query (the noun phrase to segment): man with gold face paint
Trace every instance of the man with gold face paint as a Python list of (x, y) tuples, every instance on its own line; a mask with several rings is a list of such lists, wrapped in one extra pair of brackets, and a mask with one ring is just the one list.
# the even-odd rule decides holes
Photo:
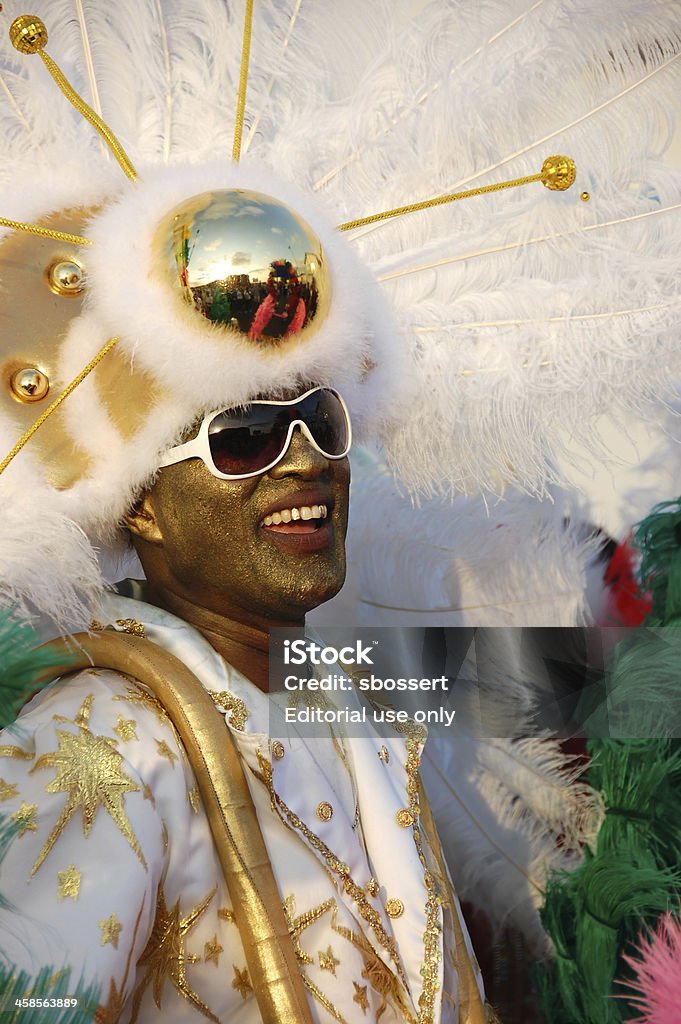
[[(22, 735), (32, 734), (36, 755), (30, 767), (17, 756), (4, 784), (22, 794), (20, 832), (2, 871), (23, 888), (20, 905), (31, 954), (16, 935), (4, 945), (11, 960), (31, 973), (48, 962), (102, 987), (96, 1020), (255, 1021), (486, 1021), (481, 981), (424, 803), (419, 804), (418, 763), (422, 737), (417, 736), (268, 740), (268, 631), (275, 626), (302, 625), (307, 611), (336, 594), (344, 581), (349, 479), (349, 422), (342, 398), (328, 388), (308, 388), (298, 395), (210, 415), (163, 459), (165, 466), (125, 518), (146, 576), (143, 601), (111, 596), (105, 602), (107, 618), (129, 643), (129, 633), (144, 637), (145, 659), (154, 664), (154, 644), (178, 660), (159, 664), (164, 673), (183, 663), (210, 695), (211, 728), (196, 728), (199, 752), (186, 738), (186, 724), (172, 724), (159, 698), (132, 676), (101, 668), (82, 672), (49, 692), (21, 722)], [(239, 754), (226, 763), (248, 786), (235, 820), (215, 829), (208, 789), (220, 789), (226, 738)], [(256, 878), (255, 890), (236, 886), (221, 845), (237, 847), (238, 868)], [(44, 768), (58, 769), (48, 802), (44, 794)]]

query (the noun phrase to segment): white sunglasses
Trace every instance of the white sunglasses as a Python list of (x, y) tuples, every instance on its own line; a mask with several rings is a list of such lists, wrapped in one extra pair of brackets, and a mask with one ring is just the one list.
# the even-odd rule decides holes
[(257, 476), (273, 468), (285, 455), (297, 426), (316, 450), (329, 460), (337, 460), (347, 456), (351, 446), (351, 425), (348, 410), (340, 394), (331, 388), (315, 387), (297, 398), (287, 401), (256, 401), (247, 406), (215, 411), (205, 416), (196, 438), (172, 448), (164, 455), (160, 465), (165, 468), (190, 458), (200, 458), (215, 477), (235, 480)]

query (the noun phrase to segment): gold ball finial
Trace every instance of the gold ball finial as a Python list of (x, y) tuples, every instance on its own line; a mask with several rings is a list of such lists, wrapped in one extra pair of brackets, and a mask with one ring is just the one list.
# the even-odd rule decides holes
[(36, 15), (25, 14), (17, 17), (10, 26), (9, 34), (12, 44), (17, 51), (24, 54), (35, 54), (44, 48), (48, 40), (47, 30), (42, 20)]
[(588, 202), (590, 199), (590, 193), (587, 191), (583, 191), (580, 195), (580, 199), (584, 202)]
[(545, 187), (555, 191), (564, 191), (570, 188), (576, 179), (576, 164), (571, 158), (561, 155), (554, 155), (548, 157), (543, 163), (541, 171), (541, 180)]
[(15, 399), (24, 403), (31, 403), (40, 401), (45, 398), (49, 391), (50, 382), (46, 374), (36, 367), (24, 367), (13, 374), (10, 380), (10, 390)]

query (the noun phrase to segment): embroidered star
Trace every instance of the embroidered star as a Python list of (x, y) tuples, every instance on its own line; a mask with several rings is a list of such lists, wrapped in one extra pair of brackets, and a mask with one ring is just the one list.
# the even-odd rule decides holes
[(187, 791), (187, 797), (194, 813), (199, 813), (200, 807), (200, 793), (197, 785), (195, 784), (192, 789)]
[(120, 714), (117, 719), (117, 723), (113, 730), (119, 737), (123, 741), (137, 740), (138, 738), (136, 731), (137, 725), (134, 719), (126, 719)]
[(1, 779), (0, 780), (0, 803), (18, 796), (18, 791), (16, 784), (10, 784)]
[(28, 804), (23, 800), (18, 810), (10, 816), (10, 820), (18, 823), (18, 837), (22, 837), (27, 831), (37, 831), (37, 826), (35, 820), (37, 812), (37, 804)]
[(215, 933), (211, 941), (204, 943), (204, 961), (207, 963), (213, 960), (217, 968), (219, 962), (219, 956), (222, 951), (223, 953), (223, 948), (217, 941)]
[(124, 695), (117, 695), (112, 700), (123, 700), (135, 704), (141, 705), (154, 713), (159, 721), (165, 725), (167, 725), (169, 721), (167, 713), (164, 707), (156, 697), (136, 683), (134, 686), (129, 686)]
[(218, 918), (222, 919), (229, 923), (235, 923), (235, 916), (232, 910), (225, 908), (219, 908), (217, 912)]
[(195, 960), (186, 953), (185, 938), (193, 929), (208, 907), (216, 892), (216, 887), (184, 917), (180, 917), (180, 899), (169, 910), (167, 906), (162, 883), (158, 891), (156, 915), (148, 943), (138, 962), (138, 968), (146, 968), (146, 972), (135, 990), (130, 1024), (136, 1021), (144, 993), (151, 983), (155, 1005), (160, 1009), (165, 982), (169, 979), (176, 991), (191, 1003), (215, 1024), (219, 1024), (218, 1019), (191, 988), (186, 977), (186, 965)]
[(46, 767), (56, 768), (56, 777), (45, 787), (50, 793), (63, 792), (68, 794), (67, 802), (33, 866), (31, 874), (35, 874), (51, 850), (59, 836), (80, 807), (82, 814), (83, 834), (88, 836), (100, 807), (105, 808), (146, 869), (146, 862), (125, 812), (123, 800), (126, 793), (139, 791), (140, 787), (122, 771), (123, 756), (114, 748), (112, 739), (102, 736), (96, 736), (83, 724), (89, 711), (86, 700), (74, 722), (78, 727), (78, 734), (56, 729), (59, 746), (58, 750), (41, 756), (30, 772)]
[(336, 977), (336, 972), (335, 968), (340, 964), (340, 960), (335, 957), (330, 944), (325, 952), (319, 950), (319, 965), (321, 970), (329, 970)]
[(2, 745), (0, 748), (0, 757), (14, 758), (24, 760), (33, 760), (34, 754), (24, 750), (18, 746), (6, 745)]
[(233, 963), (234, 977), (232, 981), (232, 987), (239, 991), (241, 996), (244, 1001), (253, 990), (250, 981), (247, 969), (239, 970)]
[(361, 986), (355, 981), (353, 981), (355, 992), (353, 999), (360, 1007), (362, 1009), (363, 1015), (366, 1015), (366, 1010), (368, 1009), (369, 1005), (367, 994), (367, 985)]
[(177, 756), (170, 748), (165, 740), (159, 740), (155, 740), (159, 755), (165, 758), (172, 764), (178, 760)]
[(103, 946), (110, 942), (117, 950), (120, 932), (122, 931), (123, 927), (118, 921), (114, 912), (110, 917), (99, 922), (99, 926), (101, 930), (101, 945)]
[(145, 784), (142, 791), (144, 799), (151, 802), (153, 807), (155, 808), (155, 799), (151, 787), (147, 784)]
[(284, 913), (290, 936), (293, 940), (296, 957), (302, 963), (311, 964), (315, 961), (302, 949), (299, 940), (300, 934), (307, 928), (314, 923), (324, 914), (335, 906), (335, 899), (331, 898), (295, 917), (295, 897), (292, 893), (284, 901), (283, 905)]
[(81, 880), (81, 873), (76, 869), (75, 865), (70, 864), (66, 870), (58, 872), (58, 877), (59, 881), (58, 888), (58, 899), (61, 901), (68, 897), (72, 898), (74, 901), (78, 899)]

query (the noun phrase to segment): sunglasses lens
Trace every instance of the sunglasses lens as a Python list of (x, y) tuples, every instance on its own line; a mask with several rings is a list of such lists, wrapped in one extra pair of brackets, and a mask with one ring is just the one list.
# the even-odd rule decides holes
[(295, 403), (282, 405), (255, 403), (245, 410), (228, 410), (214, 417), (209, 428), (208, 439), (213, 462), (219, 472), (229, 476), (257, 473), (277, 460), (283, 453), (289, 426), (293, 421), (300, 420), (304, 422), (321, 450), (328, 456), (337, 457), (345, 454), (348, 447), (349, 426), (343, 406), (333, 392), (319, 389)]
[(337, 396), (332, 391), (320, 390), (312, 393), (290, 408), (297, 411), (291, 417), (303, 420), (322, 451), (327, 455), (336, 457), (346, 453), (348, 446), (348, 423), (346, 414)]

